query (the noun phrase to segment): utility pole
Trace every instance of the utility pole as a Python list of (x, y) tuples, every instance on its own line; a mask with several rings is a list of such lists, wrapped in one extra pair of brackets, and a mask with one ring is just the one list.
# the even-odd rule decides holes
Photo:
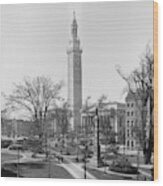
[(99, 167), (100, 161), (100, 148), (99, 135), (99, 115), (98, 108), (96, 108), (96, 119), (97, 117), (96, 126), (96, 132), (95, 130), (97, 137), (97, 142), (96, 140), (97, 144), (96, 143), (97, 146), (97, 167)]
[(20, 155), (19, 151), (19, 147), (18, 146), (17, 153), (17, 177), (19, 177), (19, 159)]

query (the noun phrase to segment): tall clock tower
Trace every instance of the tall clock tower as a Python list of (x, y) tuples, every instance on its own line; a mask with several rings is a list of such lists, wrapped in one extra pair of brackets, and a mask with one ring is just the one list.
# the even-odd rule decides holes
[(71, 25), (71, 37), (67, 51), (68, 59), (68, 102), (70, 106), (72, 112), (72, 116), (70, 124), (71, 124), (71, 130), (76, 130), (76, 131), (80, 128), (81, 124), (81, 118), (82, 98), (82, 69), (81, 58), (82, 50), (80, 47), (80, 41), (78, 37), (78, 27), (75, 15), (75, 11), (73, 14), (73, 21)]

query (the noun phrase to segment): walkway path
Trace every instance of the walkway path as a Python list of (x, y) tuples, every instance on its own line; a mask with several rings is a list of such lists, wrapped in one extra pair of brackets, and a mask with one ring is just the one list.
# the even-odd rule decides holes
[[(12, 151), (7, 149), (3, 149), (2, 152), (3, 153), (11, 154), (12, 155), (16, 155), (14, 159), (8, 160), (4, 160), (3, 164), (4, 163), (16, 163), (14, 162), (19, 163), (17, 162), (22, 163), (23, 163), (31, 161), (35, 161), (33, 162), (39, 161), (42, 159), (40, 158), (32, 158), (31, 155), (32, 157), (32, 152), (21, 152), (20, 150), (19, 155), (17, 151)], [(18, 154), (19, 156), (19, 161), (18, 158)]]
[[(62, 167), (66, 169), (74, 178), (79, 179), (84, 179), (84, 172), (83, 168), (78, 165), (77, 165), (73, 163), (68, 163), (70, 164), (62, 164)], [(96, 179), (93, 175), (88, 172), (86, 172), (86, 179)]]
[[(66, 163), (59, 164), (63, 167), (75, 178), (78, 179), (84, 179), (84, 170), (82, 166), (84, 164), (75, 163), (71, 162), (73, 161), (65, 155), (61, 155), (61, 154), (54, 150), (52, 150), (54, 153), (64, 158), (64, 161), (66, 161)], [(86, 174), (86, 178), (89, 179), (96, 179), (96, 177), (95, 177), (87, 171)]]

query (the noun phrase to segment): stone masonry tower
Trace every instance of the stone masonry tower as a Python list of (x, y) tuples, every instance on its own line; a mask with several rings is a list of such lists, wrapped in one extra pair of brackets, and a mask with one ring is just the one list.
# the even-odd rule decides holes
[(81, 58), (82, 50), (80, 47), (80, 39), (79, 41), (77, 30), (78, 32), (78, 27), (75, 15), (75, 11), (73, 14), (73, 21), (71, 27), (71, 37), (67, 51), (68, 59), (68, 102), (72, 111), (71, 126), (70, 125), (71, 130), (76, 131), (78, 131), (81, 125), (81, 118), (82, 98), (82, 69)]

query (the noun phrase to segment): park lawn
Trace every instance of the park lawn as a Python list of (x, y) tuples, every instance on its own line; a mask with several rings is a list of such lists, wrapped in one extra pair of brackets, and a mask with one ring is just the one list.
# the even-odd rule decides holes
[(14, 171), (7, 170), (3, 168), (1, 170), (1, 177), (17, 177), (17, 173), (13, 172)]
[(21, 156), (20, 155), (18, 156), (19, 155), (14, 154), (10, 154), (2, 152), (1, 155), (1, 163), (3, 163), (7, 161), (13, 160), (17, 160), (19, 156), (20, 159)]
[(43, 162), (45, 163), (40, 162), (42, 163), (32, 164), (34, 163), (29, 163), (25, 165), (24, 164), (21, 168), (22, 172), (22, 176), (24, 177), (37, 178), (52, 178), (69, 179), (73, 179), (72, 175), (68, 173), (68, 171), (58, 165), (56, 165), (55, 163), (51, 163)]
[(86, 168), (88, 169), (86, 170), (98, 179), (103, 180), (131, 180), (131, 178), (129, 177), (125, 177), (113, 175), (111, 175), (102, 171), (90, 168)]
[[(20, 177), (33, 178), (52, 178), (69, 179), (73, 179), (73, 177), (72, 175), (68, 173), (68, 171), (64, 169), (64, 168), (60, 166), (55, 163), (41, 162), (28, 162), (26, 163), (19, 163), (18, 167), (19, 169), (19, 175)], [(10, 163), (12, 164), (7, 164), (6, 167), (5, 166), (4, 167), (11, 171), (16, 172), (17, 170), (17, 164), (15, 163)]]

